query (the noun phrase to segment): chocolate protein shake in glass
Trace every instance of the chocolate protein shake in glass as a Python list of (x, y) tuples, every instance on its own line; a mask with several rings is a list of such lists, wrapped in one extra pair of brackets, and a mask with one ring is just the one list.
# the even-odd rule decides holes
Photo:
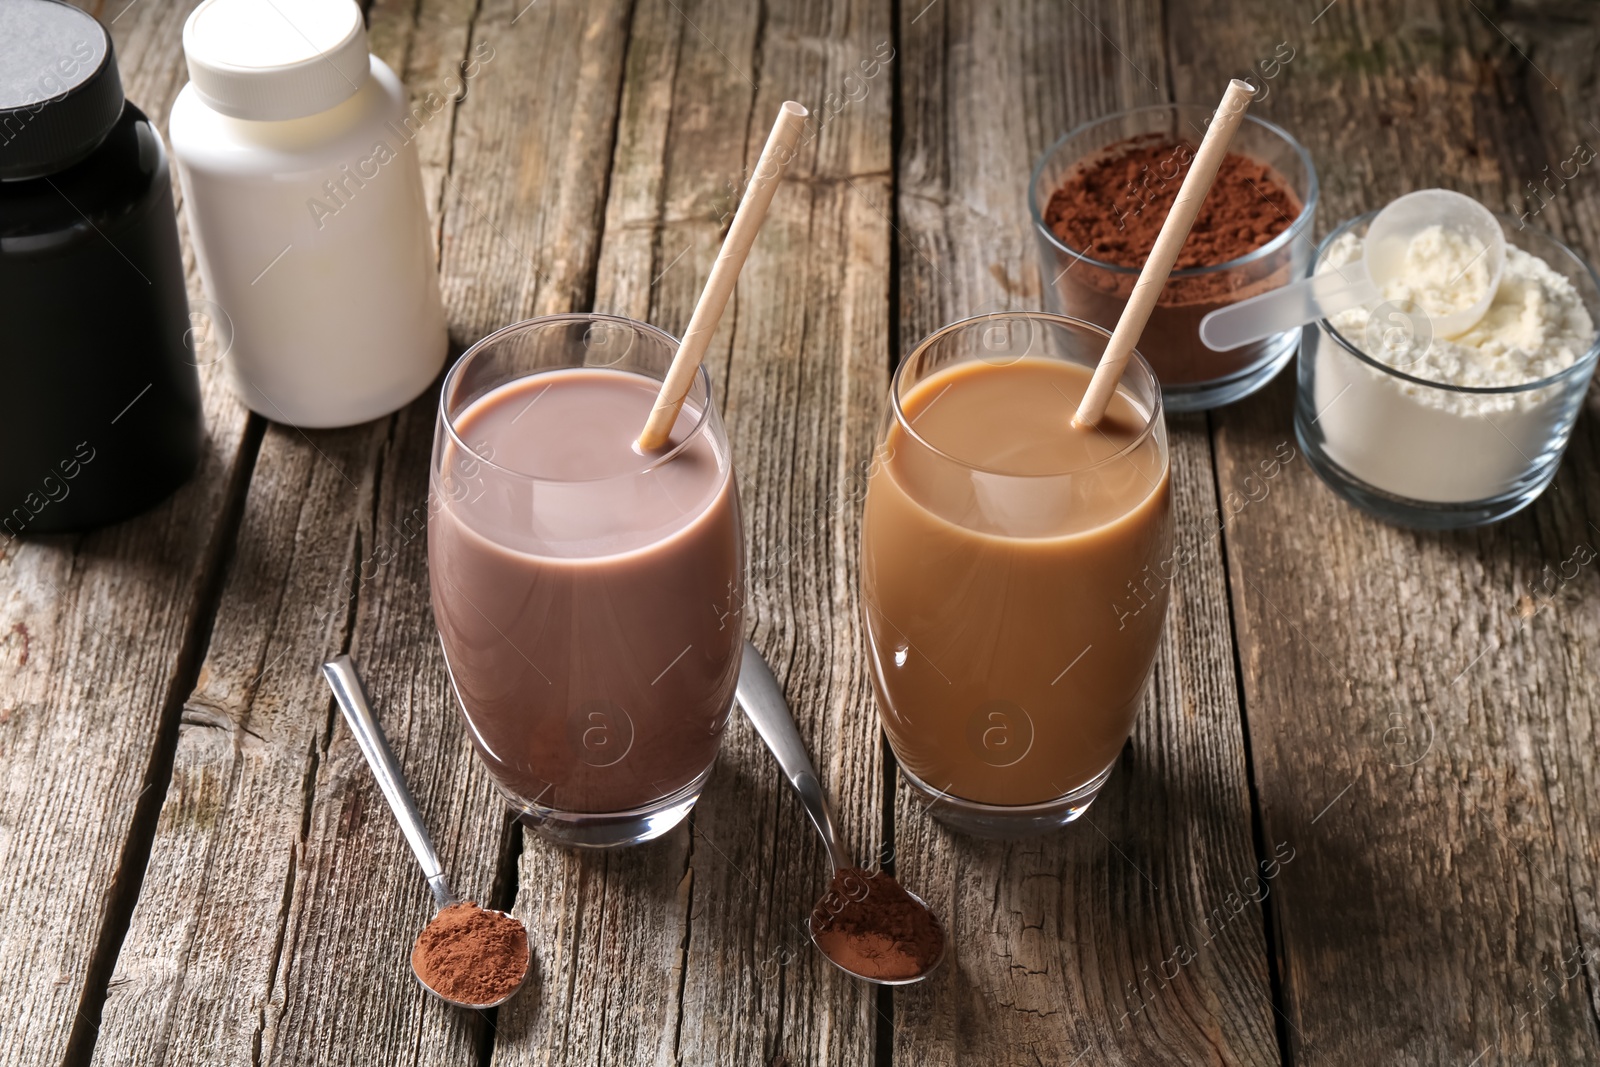
[(1141, 356), (1133, 354), (1104, 418), (1095, 427), (1075, 428), (1072, 420), (1110, 333), (1089, 323), (1048, 314), (1008, 313), (959, 321), (929, 337), (904, 361), (896, 375), (863, 510), (862, 581), (873, 677), (881, 720), (904, 777), (939, 819), (985, 836), (1007, 836), (1057, 827), (1078, 818), (1104, 784), (1134, 724), (1156, 656), (1168, 604), (1164, 585), (1135, 600), (1128, 595), (1171, 555), (1169, 464), (1159, 385)]
[(727, 441), (704, 370), (700, 371), (664, 448), (644, 453), (635, 446), (678, 342), (648, 325), (603, 315), (564, 315), (518, 323), (486, 338), (467, 352), (445, 379), (436, 436), (430, 496), (429, 561), (433, 607), (453, 685), (475, 747), (513, 807), (542, 835), (561, 844), (602, 847), (646, 840), (666, 832), (690, 811), (709, 775), (732, 703), (740, 659), (745, 554), (736, 483)]

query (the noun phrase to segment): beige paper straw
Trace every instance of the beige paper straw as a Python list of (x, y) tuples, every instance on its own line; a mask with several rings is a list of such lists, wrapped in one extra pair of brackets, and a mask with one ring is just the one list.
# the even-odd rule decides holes
[(1073, 419), (1073, 426), (1092, 427), (1103, 417), (1127, 363), (1145, 327), (1204, 200), (1211, 187), (1233, 137), (1256, 90), (1246, 82), (1235, 78), (1230, 84), (1202, 140), (1173, 205), (1162, 226)]
[(750, 249), (762, 225), (782, 174), (782, 168), (793, 156), (808, 110), (793, 100), (783, 104), (692, 315), (685, 336), (664, 379), (651, 413), (637, 443), (642, 452), (657, 449), (666, 443), (688, 391), (727, 304)]

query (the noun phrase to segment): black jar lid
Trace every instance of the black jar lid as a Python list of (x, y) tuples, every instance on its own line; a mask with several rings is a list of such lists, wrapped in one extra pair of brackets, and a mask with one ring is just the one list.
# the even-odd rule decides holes
[(109, 35), (96, 19), (77, 8), (55, 0), (0, 0), (0, 180), (26, 179), (57, 172), (83, 159), (103, 141), (123, 112), (124, 96)]

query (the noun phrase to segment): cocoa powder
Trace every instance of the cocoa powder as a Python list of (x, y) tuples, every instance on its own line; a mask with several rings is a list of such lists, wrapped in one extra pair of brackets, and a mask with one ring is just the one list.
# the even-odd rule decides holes
[[(1192, 162), (1196, 145), (1159, 134), (1145, 134), (1114, 143), (1075, 167), (1052, 194), (1042, 213), (1044, 225), (1072, 251), (1126, 270), (1111, 271), (1065, 257), (1054, 282), (1066, 313), (1113, 328)], [(1198, 338), (1198, 323), (1208, 312), (1292, 281), (1292, 256), (1273, 254), (1249, 266), (1169, 279), (1137, 346), (1164, 385), (1212, 382), (1244, 370), (1261, 357), (1261, 342), (1220, 354), (1205, 347)], [(1176, 270), (1218, 266), (1251, 254), (1281, 235), (1298, 217), (1304, 207), (1288, 182), (1266, 163), (1232, 151), (1226, 157), (1176, 262)]]
[(481, 908), (471, 901), (452, 904), (442, 909), (417, 938), (412, 955), (413, 969), (425, 985), (444, 998), (466, 1004), (485, 1005), (501, 1000), (521, 985), (529, 963), (528, 935), (520, 922), (502, 913)]
[[(1172, 206), (1197, 149), (1190, 141), (1173, 142), (1160, 135), (1142, 135), (1112, 146), (1077, 170), (1053, 194), (1045, 212), (1045, 223), (1068, 246), (1103, 261), (1134, 268), (1142, 267)], [(1176, 262), (1175, 269), (1218, 265), (1251, 253), (1286, 230), (1302, 209), (1299, 201), (1269, 166), (1238, 153), (1228, 152)]]
[(940, 958), (944, 945), (944, 932), (933, 915), (887, 874), (852, 867), (835, 872), (829, 889), (810, 918), (811, 932), (820, 950), (846, 970), (870, 978), (892, 981), (918, 977)]

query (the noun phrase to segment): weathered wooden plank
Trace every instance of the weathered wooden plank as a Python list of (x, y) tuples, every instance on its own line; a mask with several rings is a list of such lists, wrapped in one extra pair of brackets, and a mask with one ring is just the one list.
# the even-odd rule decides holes
[[(771, 656), (852, 844), (868, 855), (880, 838), (882, 763), (861, 660), (854, 573), (855, 515), (879, 397), (887, 384), (889, 126), (892, 70), (880, 63), (869, 80), (859, 66), (891, 48), (888, 5), (868, 2), (770, 6), (642, 0), (634, 17), (595, 306), (681, 331), (716, 253), (725, 221), (782, 99), (797, 98), (828, 120), (813, 126), (775, 201), (708, 358), (733, 440), (752, 552), (749, 588), (727, 606)], [(500, 1016), (495, 1063), (871, 1063), (877, 1026), (874, 992), (844, 979), (811, 951), (799, 926), (826, 884), (826, 863), (759, 738), (736, 716), (693, 822), (655, 845), (599, 859), (558, 853), (529, 836), (521, 861), (518, 911), (536, 924), (535, 940), (544, 968), (543, 997), (514, 1002)], [(855, 98), (833, 115), (850, 75)]]
[[(274, 1064), (343, 1063), (366, 1057), (383, 1063), (462, 1064), (475, 1062), (483, 1019), (447, 1008), (424, 993), (410, 972), (409, 948), (435, 906), (352, 737), (329, 717), (324, 756), (313, 761), (310, 803), (292, 813), (305, 819), (298, 869), (284, 889), (281, 932), (261, 1037), (261, 1062)], [(501, 807), (456, 718), (428, 608), (425, 559), (426, 472), (434, 406), (425, 400), (408, 407), (394, 422), (394, 436), (381, 461), (376, 503), (370, 521), (373, 549), (360, 555), (362, 571), (378, 571), (356, 598), (351, 648), (454, 886), (469, 898), (486, 898), (493, 888), (503, 836)], [(314, 676), (317, 652), (287, 668), (297, 680)], [(327, 704), (308, 695), (300, 711), (326, 712)], [(344, 606), (338, 593), (321, 601)]]
[[(55, 1064), (92, 1037), (114, 950), (140, 876), (184, 694), (193, 680), (203, 621), (213, 601), (234, 501), (242, 494), (255, 444), (246, 434), (248, 413), (236, 402), (216, 367), (201, 370), (208, 444), (197, 475), (171, 499), (143, 516), (89, 535), (27, 538), (0, 542), (0, 569), (7, 592), (0, 605), (0, 857), (0, 1043), (12, 1064)], [(180, 14), (160, 6), (116, 19), (120, 5), (108, 12), (84, 5), (110, 23), (127, 96), (161, 126), (178, 84)], [(84, 432), (97, 451), (122, 447), (111, 425)], [(191, 270), (191, 295), (199, 293)]]
[[(901, 788), (895, 811), (896, 871), (950, 919), (953, 959), (927, 985), (894, 994), (895, 1060), (919, 1063), (1272, 1063), (1278, 1060), (1261, 905), (1241, 898), (1262, 893), (1251, 815), (1220, 538), (1219, 494), (1204, 417), (1170, 418), (1176, 558), (1191, 561), (1178, 571), (1152, 691), (1130, 745), (1104, 793), (1079, 823), (1059, 834), (1014, 844), (983, 843), (946, 831)], [(1040, 305), (1040, 284), (1026, 204), (1026, 182), (1040, 152), (1071, 125), (1123, 108), (1168, 97), (1160, 5), (913, 2), (900, 7), (904, 131), (899, 160), (900, 351), (949, 320), (984, 311)]]
[[(1549, 586), (1576, 547), (1600, 539), (1600, 445), (1592, 403), (1555, 487), (1529, 514), (1479, 535), (1420, 536), (1376, 526), (1335, 501), (1298, 462), (1219, 536), (1216, 500), (1289, 437), (1287, 378), (1258, 399), (1215, 415), (1217, 475), (1200, 419), (1174, 423), (1174, 483), (1183, 571), (1150, 709), (1091, 822), (1048, 842), (988, 846), (946, 834), (902, 798), (894, 816), (900, 873), (951, 918), (957, 953), (935, 984), (880, 1000), (833, 977), (792, 925), (819, 887), (821, 860), (753, 735), (737, 720), (695, 826), (649, 848), (594, 860), (526, 846), (518, 907), (533, 923), (540, 983), (495, 1021), (497, 1060), (864, 1062), (879, 1031), (906, 1062), (1270, 1061), (1276, 1021), (1299, 1062), (1582, 1062), (1597, 1048), (1596, 598), (1593, 567)], [(862, 852), (880, 833), (882, 766), (856, 626), (854, 551), (862, 468), (884, 386), (890, 242), (897, 243), (900, 349), (949, 317), (1039, 299), (1020, 183), (1038, 150), (1068, 124), (1134, 101), (1205, 98), (1282, 41), (1307, 42), (1258, 108), (1311, 141), (1325, 178), (1325, 224), (1403, 188), (1437, 181), (1507, 202), (1588, 134), (1594, 27), (1562, 8), (1442, 11), (1342, 2), (1326, 11), (1214, 4), (1166, 11), (1170, 76), (1153, 12), (1110, 5), (969, 7), (903, 5), (901, 186), (888, 181), (888, 81), (875, 81), (800, 158), (809, 181), (784, 189), (711, 360), (746, 481), (754, 619)], [(462, 888), (488, 892), (500, 852), (498, 809), (457, 730), (440, 679), (413, 510), (424, 500), (430, 401), (390, 421), (328, 435), (269, 429), (200, 682), (186, 707), (142, 898), (113, 977), (96, 1055), (104, 1062), (474, 1060), (490, 1033), (423, 1000), (404, 970), (404, 950), (428, 910), (408, 857), (312, 670), (327, 653), (351, 642)], [(754, 13), (665, 3), (585, 14), (569, 3), (474, 8), (458, 1), (374, 12), (373, 41), (421, 95), (482, 43), (494, 48), (460, 113), (444, 110), (420, 138), (428, 184), (444, 206), (440, 232), (457, 343), (526, 313), (594, 304), (680, 329), (712, 255), (729, 192), (784, 95), (816, 104), (890, 33), (876, 7)], [(15, 590), (0, 614), (0, 763), (6, 779), (0, 854), (10, 890), (0, 961), (0, 1042), (30, 1062), (60, 1062), (99, 935), (133, 872), (114, 875), (152, 758), (159, 787), (208, 567), (219, 551), (213, 518), (255, 451), (240, 411), (207, 372), (213, 448), (203, 477), (157, 513), (93, 537), (3, 546)], [(1221, 543), (1225, 542), (1260, 793), (1260, 850), (1296, 849), (1270, 890), (1288, 1016), (1271, 1016), (1259, 914), (1252, 905), (1170, 982), (1161, 964), (1253, 871)], [(181, 86), (177, 7), (140, 0), (114, 26), (131, 98), (149, 105)], [(1600, 201), (1580, 179), (1535, 220), (1600, 252)], [(627, 75), (609, 198), (603, 193), (628, 18)]]
[[(1592, 401), (1556, 483), (1529, 511), (1488, 530), (1436, 536), (1383, 526), (1340, 502), (1300, 463), (1226, 531), (1232, 594), (1265, 835), (1294, 841), (1300, 857), (1279, 881), (1278, 935), (1294, 1061), (1316, 1063), (1483, 1064), (1592, 1062), (1600, 1052), (1595, 985), (1600, 928), (1592, 889), (1600, 880), (1596, 722), (1600, 709), (1600, 600), (1593, 565), (1559, 576), (1579, 545), (1600, 546), (1600, 441)], [(1322, 229), (1410, 189), (1443, 184), (1520, 213), (1525, 184), (1590, 140), (1597, 15), (1572, 5), (1394, 5), (1348, 0), (1310, 24), (1321, 5), (1178, 4), (1171, 13), (1178, 93), (1197, 96), (1286, 40), (1298, 50), (1265, 107), (1313, 148), (1323, 179)], [(1265, 393), (1218, 416), (1216, 446), (1224, 483), (1289, 434), (1293, 382), (1288, 374)], [(1532, 224), (1557, 225), (1592, 257), (1600, 251), (1599, 198), (1591, 175), (1572, 182)]]
[[(314, 442), (282, 427), (271, 427), (263, 444), (201, 679), (185, 705), (174, 766), (141, 896), (110, 987), (95, 1053), (100, 1064), (245, 1062), (258, 1054), (268, 1021), (283, 1009), (271, 1000), (280, 940), (304, 857), (304, 822), (331, 726), (327, 696), (314, 668), (348, 642), (352, 560), (374, 540), (372, 474), (385, 435), (381, 426), (317, 433)], [(387, 837), (378, 823), (369, 831), (375, 847)]]
[(445, 211), (442, 230), (445, 298), (451, 310), (451, 338), (464, 345), (499, 327), (528, 317), (587, 307), (593, 299), (595, 253), (611, 156), (629, 4), (621, 3), (506, 2), (483, 4), (475, 19), (471, 47), (488, 46), (494, 54), (456, 114), (448, 175), (442, 179)]
[[(119, 961), (96, 1052), (100, 1063), (475, 1063), (489, 1039), (490, 1020), (445, 1009), (422, 992), (409, 972), (409, 944), (431, 913), (432, 901), (355, 745), (334, 714), (316, 666), (341, 648), (351, 648), (458, 891), (481, 898), (493, 893), (507, 847), (504, 811), (457, 723), (429, 613), (423, 530), (435, 402), (433, 390), (393, 418), (337, 432), (269, 428), (200, 683), (185, 709), (169, 795), (159, 823), (146, 886)], [(371, 13), (373, 47), (405, 76), (416, 103), (447, 89), (477, 60), (464, 102), (443, 104), (426, 121), (418, 138), (430, 189), (439, 196), (453, 337), (470, 341), (474, 327), (463, 325), (462, 298), (480, 275), (508, 280), (526, 275), (528, 294), (549, 285), (553, 302), (590, 285), (606, 159), (594, 156), (592, 173), (572, 168), (575, 189), (544, 182), (499, 182), (505, 161), (476, 156), (477, 144), (516, 145), (524, 159), (561, 159), (570, 138), (553, 116), (606, 140), (616, 105), (625, 23), (623, 6), (540, 5), (518, 20), (517, 9), (440, 0), (417, 9), (379, 3)], [(540, 240), (517, 248), (508, 233), (535, 228)], [(509, 304), (488, 311), (503, 323), (526, 311)], [(471, 125), (465, 149), (451, 135), (457, 122)], [(459, 196), (445, 170), (453, 162), (464, 176)], [(532, 93), (541, 92), (539, 122), (530, 125)], [(517, 73), (540, 70), (546, 81), (530, 86)]]
[(395, 0), (366, 0), (370, 48), (404, 78), (410, 98), (412, 140), (419, 157), (427, 201), (433, 208), (436, 235), (443, 218), (444, 181), (451, 162), (456, 105), (477, 86), (492, 92), (495, 82), (515, 76), (504, 65), (496, 66), (498, 54), (490, 37), (473, 40), (475, 0), (430, 0), (426, 3), (402, 3)]

